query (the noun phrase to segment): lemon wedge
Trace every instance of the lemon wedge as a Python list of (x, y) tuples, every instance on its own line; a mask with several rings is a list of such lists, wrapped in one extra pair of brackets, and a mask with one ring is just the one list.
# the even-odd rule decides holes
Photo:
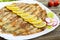
[(42, 23), (35, 25), (33, 25), (37, 28), (41, 28), (46, 26), (46, 22), (42, 22)]

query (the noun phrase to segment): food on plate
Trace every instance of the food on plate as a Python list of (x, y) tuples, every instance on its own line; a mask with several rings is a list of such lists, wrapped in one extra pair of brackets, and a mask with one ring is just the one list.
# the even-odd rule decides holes
[[(56, 24), (53, 24), (57, 22), (54, 18), (54, 15), (52, 15), (53, 13), (50, 12), (48, 13), (46, 12), (46, 10), (42, 9), (42, 7), (40, 7), (40, 5), (37, 4), (28, 4), (28, 3), (13, 3), (13, 4), (8, 5), (2, 8), (2, 9), (0, 9), (0, 28), (2, 30), (3, 33), (9, 33), (15, 35), (15, 36), (18, 36), (18, 35), (29, 35), (29, 34), (34, 34), (34, 33), (37, 33), (40, 32), (46, 29), (47, 28), (47, 25), (49, 27), (51, 26), (52, 27), (52, 26), (55, 26)], [(48, 21), (48, 20), (50, 20)], [(54, 20), (53, 20), (54, 19)], [(55, 20), (55, 21), (54, 21)], [(52, 23), (52, 24), (51, 24)]]

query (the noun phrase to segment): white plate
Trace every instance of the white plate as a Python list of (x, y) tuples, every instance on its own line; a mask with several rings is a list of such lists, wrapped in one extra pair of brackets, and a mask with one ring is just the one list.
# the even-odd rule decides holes
[[(13, 40), (17, 40), (28, 39), (37, 38), (35, 37), (41, 36), (48, 33), (52, 31), (56, 28), (58, 27), (59, 23), (59, 19), (55, 14), (54, 12), (55, 17), (58, 21), (57, 25), (56, 26), (51, 28), (52, 29), (47, 29), (47, 27), (44, 31), (37, 33), (33, 34), (24, 36), (14, 36), (11, 34), (4, 34), (0, 33), (0, 36), (6, 39)], [(18, 3), (24, 2), (22, 3), (32, 3), (32, 4), (36, 3), (40, 5), (41, 7), (47, 11), (47, 14), (49, 12), (53, 12), (51, 11), (41, 3), (36, 1), (16, 1), (15, 3), (19, 2)], [(5, 6), (11, 4), (15, 2), (0, 2), (0, 9)]]

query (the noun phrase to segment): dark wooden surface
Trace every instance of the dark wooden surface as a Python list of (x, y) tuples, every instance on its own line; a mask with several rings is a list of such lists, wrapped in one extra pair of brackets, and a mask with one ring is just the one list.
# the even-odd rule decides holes
[[(60, 24), (55, 30), (47, 34), (40, 37), (35, 38), (33, 39), (29, 39), (32, 40), (60, 40)], [(56, 7), (48, 7), (47, 5), (49, 0), (36, 0), (42, 3), (47, 7), (54, 12), (55, 12), (55, 13), (59, 18), (60, 20), (60, 5)], [(0, 40), (5, 40), (2, 38), (0, 38)]]

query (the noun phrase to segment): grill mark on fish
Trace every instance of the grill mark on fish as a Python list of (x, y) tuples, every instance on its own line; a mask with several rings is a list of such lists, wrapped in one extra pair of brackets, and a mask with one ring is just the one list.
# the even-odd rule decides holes
[(24, 21), (23, 20), (22, 18), (19, 18), (16, 23), (15, 28), (13, 31), (15, 32), (15, 31), (20, 29), (21, 28), (20, 24)]
[(5, 16), (5, 18), (4, 16), (2, 20), (4, 21), (8, 21), (6, 20), (11, 17), (12, 14), (9, 14)]
[(15, 17), (11, 17), (13, 18), (8, 20), (11, 22), (5, 21), (5, 23), (3, 25), (3, 26), (7, 24), (9, 24), (15, 20), (17, 19), (16, 15)]
[(21, 8), (25, 6), (26, 5), (28, 5), (23, 3), (17, 6), (20, 8)]
[(29, 6), (28, 8), (30, 9), (26, 10), (27, 9), (26, 7), (25, 12), (29, 13), (30, 14), (34, 13), (32, 12), (36, 10), (35, 7), (36, 6)]
[(29, 5), (25, 5), (25, 6), (21, 8), (23, 10), (28, 7), (29, 7)]
[(0, 22), (0, 25), (4, 25), (6, 23), (10, 21), (8, 19), (11, 15), (10, 14), (8, 15), (1, 19), (3, 20)]
[(7, 15), (8, 15), (8, 12), (3, 12), (3, 9), (2, 12), (0, 15), (0, 19), (1, 19)]
[(17, 21), (13, 31), (17, 31), (16, 30), (20, 29), (20, 24), (22, 20), (18, 20), (21, 18), (17, 19)]
[(26, 12), (27, 12), (31, 9), (33, 5), (29, 4), (29, 6), (23, 10), (25, 11)]
[(17, 29), (19, 27), (15, 27), (17, 20), (16, 20), (12, 22), (7, 26), (11, 25), (9, 30), (8, 26), (7, 29), (6, 31), (10, 30), (9, 31), (11, 32)]
[[(16, 19), (7, 25), (7, 24), (3, 25), (4, 28), (6, 29), (6, 31), (10, 31), (11, 28), (12, 28), (16, 23), (17, 22), (17, 19)], [(15, 23), (14, 23), (15, 22)], [(9, 29), (9, 30), (8, 30)]]
[(47, 16), (45, 9), (44, 11), (43, 9), (41, 18), (42, 18), (44, 21)]

